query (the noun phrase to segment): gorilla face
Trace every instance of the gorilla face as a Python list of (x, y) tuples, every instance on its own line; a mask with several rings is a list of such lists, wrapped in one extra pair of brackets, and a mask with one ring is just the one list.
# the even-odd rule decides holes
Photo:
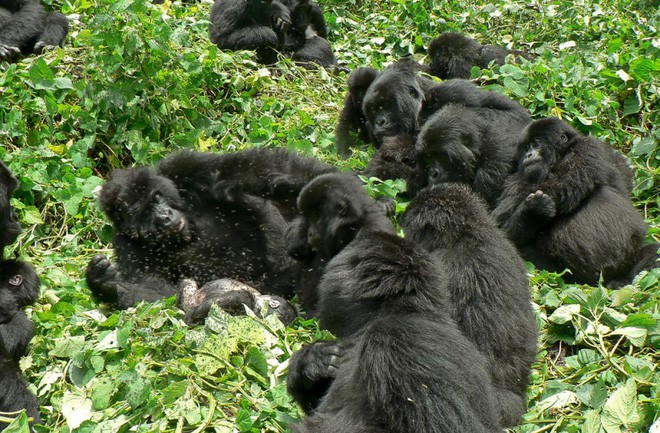
[(523, 135), (523, 139), (518, 148), (518, 170), (526, 181), (536, 183), (543, 181), (547, 176), (551, 167), (555, 165), (571, 147), (574, 138), (580, 136), (575, 130), (557, 118), (550, 118), (537, 121), (527, 127)]
[(35, 302), (39, 294), (40, 280), (33, 267), (25, 262), (13, 260), (8, 260), (4, 261), (0, 261), (0, 323), (4, 323), (10, 320), (22, 308)]
[[(117, 172), (104, 188), (102, 193), (101, 202), (102, 208), (112, 220), (117, 232), (133, 239), (140, 240), (146, 243), (162, 244), (166, 242), (175, 244), (191, 240), (193, 228), (183, 211), (183, 202), (174, 184), (171, 180), (144, 168), (135, 170), (121, 170)], [(127, 176), (132, 179), (126, 180)]]
[(367, 119), (370, 131), (376, 142), (376, 147), (381, 147), (384, 137), (398, 135), (415, 134), (418, 128), (418, 115), (423, 106), (424, 98), (423, 92), (417, 81), (416, 71), (409, 67), (402, 67), (397, 64), (383, 70), (369, 87), (366, 93), (363, 104), (363, 111)]

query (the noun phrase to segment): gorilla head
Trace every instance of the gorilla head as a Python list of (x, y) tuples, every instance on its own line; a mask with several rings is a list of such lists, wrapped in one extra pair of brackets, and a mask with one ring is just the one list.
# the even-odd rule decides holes
[(34, 303), (38, 297), (40, 286), (40, 280), (33, 267), (26, 262), (14, 260), (4, 260), (0, 262), (0, 323), (4, 323), (12, 319), (15, 314), (23, 308)]
[(418, 128), (418, 116), (424, 105), (424, 92), (417, 79), (417, 74), (420, 67), (416, 62), (403, 60), (396, 63), (383, 70), (368, 88), (363, 103), (363, 111), (365, 115), (377, 147), (381, 145), (385, 136), (415, 134)]
[(138, 168), (114, 171), (112, 177), (104, 187), (101, 196), (101, 207), (113, 222), (117, 233), (147, 244), (161, 244), (165, 242), (174, 245), (191, 240), (193, 228), (184, 214), (184, 203), (174, 183), (169, 179), (159, 175), (147, 168)]
[(454, 32), (448, 32), (443, 34), (431, 42), (428, 49), (429, 56), (431, 60), (431, 64), (428, 72), (443, 79), (454, 78), (470, 78), (472, 66), (480, 65), (482, 46), (475, 40)]

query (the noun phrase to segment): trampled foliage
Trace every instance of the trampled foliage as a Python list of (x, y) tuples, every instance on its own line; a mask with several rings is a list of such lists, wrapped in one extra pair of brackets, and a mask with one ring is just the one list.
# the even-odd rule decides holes
[[(150, 164), (177, 148), (222, 151), (257, 146), (284, 146), (319, 157), (344, 169), (363, 167), (369, 152), (358, 151), (345, 162), (334, 153), (333, 134), (345, 90), (346, 76), (298, 69), (285, 60), (270, 70), (256, 64), (251, 52), (223, 53), (208, 41), (209, 2), (173, 2), (158, 7), (142, 0), (51, 1), (74, 21), (65, 48), (13, 64), (0, 64), (0, 156), (22, 182), (11, 203), (18, 209), (24, 230), (19, 243), (11, 248), (36, 266), (44, 283), (41, 299), (31, 312), (38, 332), (21, 364), (40, 401), (45, 426), (38, 431), (89, 432), (159, 431), (282, 432), (289, 421), (300, 416), (283, 385), (288, 357), (302, 344), (324, 335), (313, 321), (299, 321), (291, 328), (249, 317), (233, 318), (216, 311), (205, 327), (186, 328), (172, 299), (119, 313), (101, 309), (91, 300), (82, 275), (87, 262), (97, 252), (110, 249), (110, 227), (96, 203), (94, 192), (111, 169), (130, 164)], [(579, 2), (503, 0), (490, 3), (387, 0), (343, 1), (319, 0), (331, 30), (330, 38), (340, 62), (349, 67), (380, 66), (409, 53), (423, 60), (425, 46), (442, 31), (458, 30), (485, 42), (535, 52), (537, 60), (472, 72), (477, 81), (522, 102), (536, 118), (550, 115), (565, 118), (580, 130), (606, 140), (628, 155), (636, 169), (634, 201), (651, 224), (656, 239), (660, 234), (660, 196), (658, 15), (651, 2), (587, 1)], [(562, 283), (561, 276), (530, 269), (542, 338), (529, 392), (529, 411), (517, 432), (557, 431), (599, 433), (660, 431), (660, 316), (658, 271), (642, 275), (634, 284), (618, 291)], [(400, 184), (374, 182), (370, 188), (377, 194), (396, 196)], [(7, 432), (24, 430), (27, 420), (22, 416)]]

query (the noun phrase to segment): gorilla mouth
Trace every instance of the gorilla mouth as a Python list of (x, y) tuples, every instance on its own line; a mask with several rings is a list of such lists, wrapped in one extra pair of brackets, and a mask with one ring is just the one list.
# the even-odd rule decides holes
[(538, 155), (534, 155), (536, 156), (531, 156), (523, 159), (523, 166), (526, 167), (536, 164), (542, 161), (542, 158)]
[(175, 228), (177, 232), (180, 232), (187, 226), (185, 218), (181, 218), (176, 227)]

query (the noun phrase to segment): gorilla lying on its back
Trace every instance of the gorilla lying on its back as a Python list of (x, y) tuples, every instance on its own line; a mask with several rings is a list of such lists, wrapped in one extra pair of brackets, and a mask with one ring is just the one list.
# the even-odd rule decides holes
[(395, 234), (393, 225), (380, 212), (369, 212), (378, 207), (353, 206), (370, 199), (358, 180), (348, 175), (330, 174), (318, 177), (303, 189), (299, 198), (299, 208), (308, 222), (310, 240), (317, 249), (336, 254), (328, 264), (320, 286), (319, 317), (322, 325), (339, 337), (335, 342), (317, 342), (303, 348), (291, 358), (287, 383), (289, 391), (310, 415), (291, 428), (295, 432), (385, 433), (390, 432), (468, 432), (493, 433), (501, 430), (495, 411), (495, 404), (485, 359), (458, 329), (449, 312), (447, 294), (434, 260), (422, 249)]
[(102, 190), (100, 200), (102, 208), (113, 224), (117, 266), (112, 265), (102, 254), (93, 258), (87, 269), (87, 282), (93, 293), (101, 300), (115, 303), (124, 309), (142, 300), (151, 301), (174, 295), (181, 279), (188, 278), (201, 286), (213, 280), (231, 278), (255, 287), (259, 292), (287, 297), (293, 296), (294, 264), (285, 252), (284, 235), (287, 227), (286, 216), (294, 213), (292, 199), (307, 181), (322, 172), (334, 169), (322, 163), (282, 150), (261, 149), (220, 155), (186, 152), (177, 153), (160, 162), (155, 168), (139, 167), (115, 171)]

